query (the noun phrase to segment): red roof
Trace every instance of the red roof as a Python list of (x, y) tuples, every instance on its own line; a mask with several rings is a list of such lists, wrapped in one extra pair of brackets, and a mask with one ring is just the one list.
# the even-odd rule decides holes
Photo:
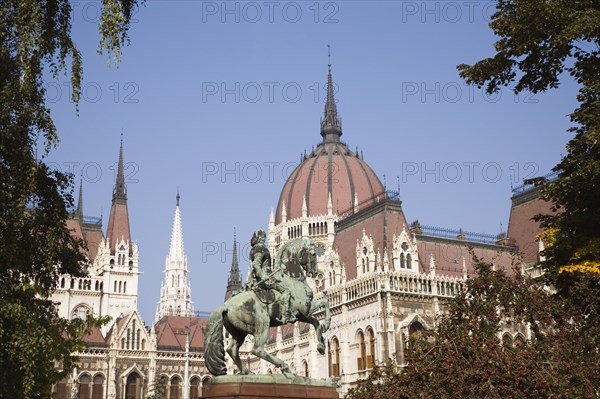
[(538, 214), (552, 214), (551, 208), (551, 204), (539, 198), (539, 191), (535, 189), (514, 197), (513, 196), (508, 229), (508, 237), (516, 242), (519, 251), (522, 255), (525, 262), (538, 262), (538, 255), (539, 245), (536, 239), (536, 235), (542, 232), (538, 222), (531, 219)]
[(108, 237), (111, 251), (114, 251), (116, 243), (122, 239), (126, 242), (130, 242), (130, 230), (127, 205), (126, 200), (115, 199), (113, 202), (110, 213), (107, 229), (107, 239)]
[(99, 328), (95, 326), (93, 326), (90, 334), (83, 336), (82, 340), (90, 347), (106, 347), (108, 346), (106, 338), (102, 334)]
[(308, 215), (323, 215), (327, 213), (328, 196), (331, 191), (333, 212), (337, 214), (353, 207), (356, 197), (360, 203), (367, 201), (375, 196), (384, 192), (384, 187), (372, 169), (354, 152), (341, 142), (321, 143), (291, 174), (283, 187), (277, 207), (276, 220), (277, 224), (281, 222), (281, 212), (285, 203), (288, 220), (301, 217), (304, 197), (306, 200)]
[(204, 330), (208, 320), (207, 318), (191, 317), (165, 316), (155, 324), (154, 328), (157, 336), (157, 349), (181, 351), (185, 351), (186, 332), (189, 332), (190, 342), (190, 351), (201, 351), (204, 347)]

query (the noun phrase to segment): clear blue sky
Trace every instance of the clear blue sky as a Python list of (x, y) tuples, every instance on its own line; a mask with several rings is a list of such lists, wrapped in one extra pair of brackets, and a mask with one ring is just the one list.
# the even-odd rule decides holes
[[(75, 169), (77, 182), (83, 168), (86, 215), (108, 218), (121, 129), (123, 129), (131, 232), (140, 247), (139, 309), (148, 324), (152, 323), (168, 248), (178, 186), (180, 191), (185, 243), (196, 310), (211, 310), (222, 302), (230, 263), (234, 227), (243, 246), (257, 227), (266, 228), (270, 209), (276, 207), (281, 187), (302, 153), (319, 142), (319, 119), (322, 114), (327, 72), (327, 43), (331, 43), (333, 71), (339, 113), (343, 120), (343, 138), (353, 149), (358, 146), (367, 161), (389, 188), (396, 189), (398, 179), (406, 218), (430, 225), (496, 234), (508, 224), (511, 189), (525, 177), (547, 173), (559, 159), (570, 136), (568, 113), (575, 108), (576, 87), (567, 76), (559, 89), (540, 95), (523, 94), (516, 98), (508, 88), (498, 97), (488, 97), (480, 89), (467, 87), (458, 76), (456, 66), (492, 55), (494, 36), (487, 26), (493, 7), (489, 2), (418, 1), (258, 2), (149, 1), (135, 15), (130, 34), (131, 42), (119, 67), (107, 67), (107, 57), (96, 54), (99, 2), (74, 2), (74, 36), (84, 56), (84, 91), (78, 116), (69, 100), (67, 79), (47, 80), (48, 96), (62, 141), (49, 158), (64, 170)], [(242, 270), (247, 271), (248, 260), (242, 255)]]

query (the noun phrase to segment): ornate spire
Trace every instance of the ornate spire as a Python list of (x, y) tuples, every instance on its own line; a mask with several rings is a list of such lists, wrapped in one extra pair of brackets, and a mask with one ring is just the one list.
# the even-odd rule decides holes
[(225, 298), (226, 300), (236, 291), (240, 289), (242, 285), (242, 281), (239, 268), (239, 262), (237, 250), (237, 245), (236, 232), (234, 228), (234, 241), (232, 262), (228, 280), (227, 288)]
[(117, 243), (122, 240), (126, 243), (130, 242), (130, 230), (128, 214), (126, 189), (124, 180), (123, 157), (123, 141), (121, 136), (117, 176), (113, 194), (112, 204), (109, 216), (109, 220), (107, 228), (107, 237), (111, 251), (114, 253)]
[(126, 200), (127, 199), (125, 183), (124, 175), (123, 156), (123, 135), (121, 132), (121, 142), (120, 147), (118, 164), (116, 181), (113, 192), (113, 202), (116, 199)]
[(83, 223), (83, 193), (82, 176), (80, 179), (80, 185), (79, 189), (78, 202), (76, 211), (76, 215), (81, 223), (82, 221)]
[(321, 120), (321, 134), (324, 142), (339, 142), (342, 134), (341, 125), (341, 120), (337, 114), (337, 109), (334, 97), (332, 76), (331, 69), (331, 59), (330, 46), (328, 43), (328, 70), (327, 93), (327, 100), (324, 109), (324, 116)]
[(179, 193), (177, 193), (176, 200), (176, 207), (173, 224), (168, 259), (174, 261), (180, 261), (185, 258), (184, 251), (183, 232), (182, 234), (181, 216), (179, 203), (180, 199)]
[(180, 207), (180, 196), (178, 191), (176, 197), (176, 206), (172, 230), (169, 252), (165, 264), (164, 278), (160, 296), (159, 307), (157, 314), (157, 319), (167, 316), (190, 316), (193, 310), (191, 299), (191, 290), (187, 262), (187, 257), (185, 256), (183, 234)]

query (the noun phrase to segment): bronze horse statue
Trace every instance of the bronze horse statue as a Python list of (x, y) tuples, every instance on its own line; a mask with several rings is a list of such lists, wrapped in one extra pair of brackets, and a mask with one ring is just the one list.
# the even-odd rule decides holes
[[(223, 326), (233, 338), (226, 351), (239, 369), (240, 374), (251, 374), (250, 370), (240, 361), (239, 350), (248, 334), (254, 335), (254, 345), (251, 352), (258, 357), (264, 359), (279, 368), (287, 378), (294, 377), (288, 365), (280, 359), (266, 352), (265, 347), (269, 334), (269, 328), (282, 325), (280, 312), (281, 306), (278, 300), (264, 300), (270, 295), (273, 299), (275, 291), (259, 286), (252, 290), (240, 291), (211, 313), (206, 330), (205, 363), (209, 371), (216, 376), (226, 374)], [(330, 309), (327, 299), (313, 301), (313, 293), (306, 281), (306, 277), (314, 277), (318, 273), (316, 258), (315, 246), (312, 241), (304, 239), (294, 239), (283, 244), (276, 259), (272, 275), (277, 275), (278, 280), (288, 288), (291, 294), (289, 307), (292, 315), (296, 318), (289, 324), (299, 321), (312, 324), (316, 330), (317, 349), (320, 354), (324, 354), (325, 348), (323, 334), (330, 326)], [(315, 311), (325, 308), (325, 321), (321, 324), (313, 315)]]

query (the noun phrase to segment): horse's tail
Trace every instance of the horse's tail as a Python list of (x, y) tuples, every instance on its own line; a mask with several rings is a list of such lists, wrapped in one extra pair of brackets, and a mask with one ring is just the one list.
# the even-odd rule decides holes
[(225, 361), (225, 355), (223, 337), (223, 313), (225, 310), (225, 306), (220, 306), (212, 312), (208, 320), (205, 336), (205, 363), (210, 373), (216, 376), (225, 375), (227, 371)]

